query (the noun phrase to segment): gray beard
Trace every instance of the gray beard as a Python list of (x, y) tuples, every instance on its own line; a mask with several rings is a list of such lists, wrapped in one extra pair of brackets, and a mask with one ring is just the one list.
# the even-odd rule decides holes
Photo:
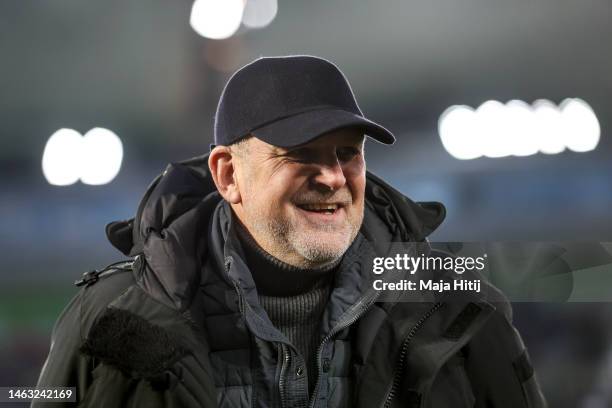
[[(351, 230), (342, 246), (333, 246), (326, 245), (315, 237), (306, 237), (298, 232), (288, 224), (275, 220), (271, 220), (266, 222), (256, 222), (253, 226), (260, 236), (268, 237), (278, 249), (287, 253), (296, 252), (305, 259), (304, 265), (294, 265), (304, 268), (317, 268), (336, 263), (341, 259), (359, 231), (351, 226)], [(325, 225), (320, 228), (320, 232), (333, 232), (337, 231), (332, 225)]]

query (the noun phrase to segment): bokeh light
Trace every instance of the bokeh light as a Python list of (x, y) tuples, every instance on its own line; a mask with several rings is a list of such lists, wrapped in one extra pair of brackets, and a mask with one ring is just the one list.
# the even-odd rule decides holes
[(50, 184), (60, 186), (65, 186), (73, 184), (80, 180), (85, 184), (94, 185), (106, 184), (113, 180), (119, 172), (123, 158), (123, 148), (120, 138), (113, 132), (104, 128), (93, 128), (82, 137), (78, 131), (66, 128), (62, 128), (55, 132), (49, 139), (43, 152), (42, 165), (43, 175)]
[(546, 99), (536, 100), (532, 106), (521, 100), (511, 100), (505, 104), (492, 100), (484, 102), (475, 110), (465, 105), (455, 105), (445, 110), (439, 118), (438, 129), (442, 144), (449, 154), (460, 160), (470, 160), (484, 156), (492, 158), (511, 156), (523, 157), (538, 153), (557, 154), (569, 149), (575, 152), (587, 152), (595, 149), (599, 141), (601, 132), (599, 122), (592, 108), (583, 99), (567, 98), (558, 106)]
[(443, 146), (454, 157), (461, 160), (467, 160), (474, 159), (481, 156), (480, 152), (480, 148), (476, 139), (475, 126), (476, 115), (473, 109), (464, 105), (458, 106), (449, 107), (441, 116), (438, 127)]
[(82, 151), (82, 156), (83, 160), (80, 171), (80, 178), (83, 183), (91, 185), (99, 185), (106, 184), (113, 180), (119, 172), (123, 158), (123, 147), (121, 141), (117, 135), (108, 129), (100, 128), (94, 128), (87, 132), (83, 138)]
[(65, 186), (73, 184), (79, 180), (80, 154), (82, 143), (82, 135), (73, 129), (63, 128), (54, 132), (47, 142), (43, 152), (42, 163), (42, 168), (43, 174), (48, 182), (53, 185), (61, 186)]
[(567, 141), (567, 147), (576, 152), (586, 152), (595, 149), (600, 139), (600, 127), (599, 122), (592, 108), (583, 100), (576, 98), (572, 99), (568, 98), (561, 103), (561, 113), (564, 125), (568, 131), (575, 136), (571, 138)]
[(240, 26), (242, 19), (244, 8), (243, 0), (195, 0), (191, 11), (190, 20), (190, 24), (197, 33), (202, 36), (211, 39), (223, 39), (228, 38), (234, 34)]
[(275, 19), (278, 9), (278, 5), (277, 0), (247, 0), (242, 19), (242, 23), (249, 28), (263, 28), (269, 25)]

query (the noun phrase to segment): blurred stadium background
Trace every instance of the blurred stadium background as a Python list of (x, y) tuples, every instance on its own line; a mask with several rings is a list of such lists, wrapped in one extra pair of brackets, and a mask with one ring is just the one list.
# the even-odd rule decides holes
[[(612, 5), (600, 0), (575, 1), (541, 0), (537, 2), (472, 0), (357, 2), (347, 0), (313, 1), (228, 0), (168, 1), (36, 1), (0, 2), (0, 168), (2, 172), (0, 243), (0, 385), (33, 385), (46, 355), (53, 322), (70, 297), (78, 291), (71, 283), (84, 272), (123, 258), (105, 241), (104, 224), (133, 216), (144, 188), (170, 162), (204, 153), (212, 139), (213, 116), (219, 94), (230, 73), (259, 55), (312, 54), (333, 60), (348, 76), (364, 112), (396, 133), (398, 141), (392, 149), (371, 142), (367, 147), (368, 167), (415, 200), (444, 202), (449, 217), (431, 239), (438, 241), (612, 241), (612, 143), (610, 138), (612, 75)], [(607, 303), (568, 303), (564, 304), (516, 304), (514, 318), (525, 339), (551, 407), (612, 407), (612, 306)], [(579, 98), (590, 106), (591, 150), (581, 152), (552, 146), (553, 153), (457, 160), (442, 144), (437, 124), (442, 114), (453, 104), (475, 108), (487, 101), (525, 100), (533, 113), (545, 98), (552, 116), (561, 118), (563, 111), (556, 108), (568, 98)], [(43, 172), (42, 157), (51, 135), (65, 127), (85, 135), (91, 128), (107, 128), (120, 139), (119, 157), (105, 157), (113, 151), (94, 144), (92, 160), (117, 161), (105, 184), (91, 185), (82, 181), (63, 186), (52, 185)], [(567, 122), (531, 132), (535, 139), (554, 129), (565, 134)], [(497, 137), (500, 143), (515, 139), (500, 126)], [(602, 132), (594, 139), (593, 116)], [(49, 160), (64, 163), (71, 158), (59, 156)]]

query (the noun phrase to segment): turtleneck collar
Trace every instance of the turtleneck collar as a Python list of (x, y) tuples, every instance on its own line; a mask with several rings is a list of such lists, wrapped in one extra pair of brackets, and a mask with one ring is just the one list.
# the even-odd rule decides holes
[(250, 270), (259, 295), (282, 297), (293, 296), (305, 293), (322, 286), (329, 285), (336, 269), (340, 263), (340, 259), (334, 263), (318, 269), (305, 269), (290, 265), (276, 258), (260, 247), (230, 208), (232, 218), (235, 222), (237, 235), (241, 244), (244, 254), (246, 263)]

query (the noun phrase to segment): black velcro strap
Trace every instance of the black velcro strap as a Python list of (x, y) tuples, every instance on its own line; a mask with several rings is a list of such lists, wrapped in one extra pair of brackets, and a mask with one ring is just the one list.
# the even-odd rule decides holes
[(117, 368), (131, 378), (156, 378), (165, 371), (169, 369), (181, 358), (189, 352), (186, 348), (181, 345), (178, 335), (162, 327), (151, 323), (142, 317), (126, 310), (109, 307), (105, 310), (92, 327), (85, 341), (80, 349), (83, 353), (99, 359), (106, 364)]
[(514, 370), (520, 382), (524, 382), (530, 379), (534, 374), (534, 370), (532, 366), (526, 349), (523, 352), (513, 363)]
[(475, 319), (481, 311), (483, 309), (478, 304), (471, 302), (459, 313), (455, 319), (446, 330), (442, 337), (455, 341), (459, 339)]

